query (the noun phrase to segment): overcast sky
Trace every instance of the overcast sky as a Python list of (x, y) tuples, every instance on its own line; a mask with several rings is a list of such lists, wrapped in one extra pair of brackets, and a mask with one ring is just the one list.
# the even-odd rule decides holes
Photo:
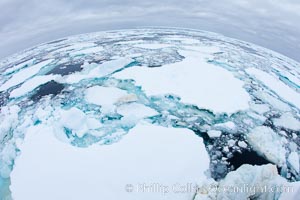
[(192, 28), (216, 32), (263, 46), (281, 53), (296, 60), (300, 61), (300, 0), (294, 0), (177, 0), (97, 0), (7, 0), (0, 0), (0, 58), (11, 54), (40, 43), (75, 34), (106, 30), (126, 28), (134, 28), (144, 26), (166, 26)]

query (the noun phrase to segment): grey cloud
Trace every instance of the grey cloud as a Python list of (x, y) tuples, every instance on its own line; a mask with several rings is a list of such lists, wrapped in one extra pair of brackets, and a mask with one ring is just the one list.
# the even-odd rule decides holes
[(232, 37), (255, 43), (262, 46), (272, 49), (300, 61), (300, 27), (298, 23), (300, 20), (300, 2), (296, 0), (288, 0), (284, 1), (276, 0), (225, 0), (221, 1), (213, 0), (154, 0), (150, 1), (138, 0), (105, 0), (97, 1), (75, 0), (71, 1), (63, 0), (29, 0), (25, 3), (20, 0), (2, 0), (0, 3), (0, 36), (1, 40), (0, 47), (0, 57), (3, 57), (34, 45), (70, 35), (82, 33), (112, 29), (131, 28), (142, 26), (171, 26), (201, 29), (216, 32)]

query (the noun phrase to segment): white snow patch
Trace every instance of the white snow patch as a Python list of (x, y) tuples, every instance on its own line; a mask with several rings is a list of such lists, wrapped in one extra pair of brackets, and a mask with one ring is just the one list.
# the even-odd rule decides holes
[[(16, 200), (22, 199), (41, 200), (65, 199), (80, 200), (85, 199), (94, 200), (98, 199), (115, 200), (115, 199), (132, 200), (144, 199), (145, 200), (157, 200), (164, 199), (181, 200), (192, 199), (193, 193), (178, 193), (172, 192), (172, 187), (177, 184), (184, 185), (190, 183), (195, 184), (199, 181), (207, 178), (204, 173), (209, 167), (209, 158), (202, 139), (198, 137), (191, 131), (187, 129), (161, 127), (149, 124), (139, 124), (135, 128), (131, 129), (128, 135), (119, 142), (112, 145), (99, 146), (95, 145), (87, 148), (77, 148), (59, 141), (54, 137), (49, 128), (42, 125), (36, 126), (36, 131), (32, 130), (26, 134), (23, 144), (19, 145), (22, 154), (16, 160), (14, 169), (11, 175), (11, 185), (12, 197)], [(149, 185), (158, 183), (168, 187), (169, 192), (164, 194), (161, 192), (144, 192), (138, 191), (138, 184)], [(127, 184), (132, 184), (133, 188), (133, 192), (126, 192), (125, 188)]]
[(216, 112), (226, 112), (231, 113), (248, 108), (249, 94), (243, 89), (243, 82), (235, 78), (233, 74), (222, 68), (213, 65), (206, 62), (202, 53), (186, 51), (182, 51), (182, 53), (186, 58), (181, 62), (167, 65), (158, 68), (136, 67), (126, 69), (113, 75), (113, 77), (120, 79), (132, 79), (136, 81), (136, 84), (141, 86), (148, 96), (149, 95), (174, 94), (180, 96), (183, 102), (197, 105), (198, 107), (210, 109)]
[(248, 141), (255, 151), (264, 156), (269, 160), (274, 163), (280, 166), (284, 165), (286, 161), (285, 157), (286, 151), (284, 145), (286, 141), (277, 134), (270, 128), (265, 126), (261, 126), (254, 128), (247, 136)]

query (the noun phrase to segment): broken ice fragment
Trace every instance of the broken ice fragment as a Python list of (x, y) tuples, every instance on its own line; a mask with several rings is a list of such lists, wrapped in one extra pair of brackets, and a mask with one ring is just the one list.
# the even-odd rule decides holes
[(124, 90), (118, 89), (120, 88), (108, 87), (98, 86), (94, 86), (92, 87), (91, 87), (86, 90), (85, 97), (86, 101), (93, 104), (101, 106), (101, 111), (105, 113), (113, 111), (115, 107), (115, 103), (117, 103), (119, 99), (120, 99), (123, 97), (128, 95), (128, 93)]
[(50, 59), (48, 60), (46, 60), (34, 65), (21, 70), (14, 74), (13, 75), (12, 77), (1, 86), (0, 87), (0, 91), (3, 91), (8, 89), (19, 84), (24, 82), (26, 80), (35, 75), (45, 66), (49, 64), (54, 60)]
[(243, 141), (239, 141), (238, 143), (238, 147), (239, 146), (243, 148), (247, 148), (247, 144)]
[(100, 122), (97, 120), (93, 118), (88, 117), (86, 114), (77, 108), (74, 107), (68, 110), (62, 110), (60, 111), (61, 119), (60, 121), (63, 127), (70, 129), (75, 132), (75, 134), (79, 137), (81, 137), (85, 134), (91, 129), (96, 129), (101, 127), (102, 126)]
[(217, 130), (209, 130), (207, 133), (210, 138), (214, 138), (219, 137), (221, 136), (222, 132)]
[(248, 134), (247, 133), (247, 138), (249, 143), (253, 148), (256, 152), (264, 156), (269, 160), (279, 166), (281, 166), (285, 165), (286, 160), (285, 158), (286, 150), (284, 146), (286, 141), (277, 134), (270, 128), (265, 126), (260, 126), (255, 128)]
[(300, 168), (299, 167), (299, 157), (297, 152), (291, 152), (289, 156), (287, 161), (288, 161), (296, 172), (297, 173), (299, 173)]
[(281, 115), (280, 118), (274, 119), (273, 121), (276, 126), (284, 127), (285, 128), (295, 130), (300, 130), (300, 121), (295, 118), (291, 113), (285, 113)]

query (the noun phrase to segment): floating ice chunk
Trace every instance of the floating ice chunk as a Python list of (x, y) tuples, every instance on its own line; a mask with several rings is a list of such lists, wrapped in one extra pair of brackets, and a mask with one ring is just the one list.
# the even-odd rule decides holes
[(19, 84), (24, 82), (24, 81), (38, 73), (40, 70), (40, 69), (49, 64), (54, 60), (52, 59), (48, 60), (46, 60), (32, 66), (26, 68), (14, 74), (13, 75), (12, 77), (1, 86), (0, 87), (0, 91), (3, 91), (8, 89)]
[(210, 138), (214, 138), (219, 137), (221, 136), (222, 132), (217, 130), (209, 130), (207, 133)]
[(278, 72), (279, 70), (280, 75), (281, 75), (288, 78), (290, 81), (299, 86), (300, 86), (300, 78), (295, 75), (291, 74), (289, 70), (284, 69), (284, 70), (279, 67), (275, 65), (272, 65), (272, 68), (275, 68)]
[(72, 108), (69, 110), (61, 110), (61, 121), (64, 126), (71, 129), (77, 130), (81, 128), (83, 120), (84, 121), (85, 121), (86, 115), (80, 110), (76, 108)]
[(288, 183), (285, 179), (278, 175), (277, 171), (276, 166), (271, 164), (260, 166), (255, 166), (244, 164), (235, 171), (228, 173), (226, 177), (218, 183), (210, 179), (209, 179), (198, 184), (199, 189), (194, 199), (197, 200), (208, 200), (213, 199), (220, 200), (227, 199), (225, 200), (238, 199), (248, 199), (253, 198), (257, 199), (272, 200), (280, 198), (282, 200), (290, 200), (294, 199), (296, 200), (297, 190), (300, 191), (300, 186), (299, 182), (295, 183)]
[(288, 86), (281, 82), (277, 79), (270, 75), (265, 72), (255, 68), (249, 68), (245, 70), (248, 74), (252, 75), (261, 81), (268, 87), (276, 93), (281, 97), (287, 101), (294, 105), (300, 109), (300, 94)]
[(223, 151), (225, 152), (229, 152), (229, 150), (228, 146), (224, 146), (226, 147), (223, 147)]
[(142, 104), (136, 103), (130, 103), (128, 104), (124, 104), (118, 107), (117, 109), (117, 113), (118, 113), (124, 117), (123, 120), (134, 122), (135, 122), (143, 118), (152, 116), (160, 114), (153, 109)]
[(7, 142), (0, 153), (0, 164), (1, 162), (0, 169), (0, 176), (3, 178), (9, 178), (10, 176), (11, 171), (13, 164), (14, 161), (17, 156), (16, 148), (14, 144), (11, 142)]
[(233, 130), (236, 128), (235, 122), (234, 124), (232, 121), (229, 121), (227, 122), (215, 124), (215, 127), (228, 129)]
[(101, 107), (102, 112), (110, 112), (114, 110), (115, 106), (114, 104), (116, 103), (122, 98), (126, 95), (128, 95), (128, 94), (125, 90), (117, 89), (119, 88), (108, 87), (98, 86), (94, 86), (92, 87), (91, 87), (86, 90), (85, 97), (86, 101), (93, 104), (100, 105)]
[(93, 118), (86, 116), (86, 114), (77, 108), (74, 107), (68, 110), (61, 110), (60, 113), (61, 119), (60, 121), (62, 125), (63, 126), (70, 129), (74, 131), (78, 137), (82, 137), (85, 134), (91, 129), (96, 129), (101, 127), (102, 125), (99, 121)]
[(41, 106), (37, 108), (34, 115), (34, 119), (36, 119), (42, 121), (47, 121), (49, 117), (51, 117), (53, 111), (53, 107), (49, 106)]
[(247, 144), (243, 141), (239, 141), (238, 143), (238, 147), (239, 146), (243, 148), (247, 148)]
[(282, 114), (280, 118), (277, 118), (273, 120), (274, 124), (277, 126), (283, 127), (294, 130), (300, 130), (300, 121), (299, 121), (295, 118), (294, 117), (291, 113), (285, 113), (283, 114)]
[(71, 56), (74, 56), (84, 54), (91, 54), (99, 52), (104, 50), (102, 46), (98, 46), (94, 47), (88, 48), (81, 50), (70, 53)]
[[(289, 184), (285, 179), (278, 175), (276, 166), (271, 164), (260, 166), (255, 166), (244, 164), (235, 171), (228, 173), (225, 179), (221, 180), (218, 186), (220, 192), (217, 195), (216, 199), (220, 200), (225, 199), (248, 199), (255, 196), (259, 199), (271, 200), (276, 199), (280, 196), (281, 192), (275, 191), (271, 192), (271, 188), (287, 186)], [(266, 186), (266, 192), (264, 189)]]
[(232, 139), (228, 140), (228, 145), (229, 147), (233, 147), (236, 143), (236, 141)]
[(137, 44), (133, 46), (135, 47), (149, 49), (159, 49), (164, 48), (171, 47), (173, 46), (169, 44), (157, 43), (143, 43), (141, 44)]
[(142, 43), (145, 41), (143, 40), (130, 40), (128, 41), (122, 41), (116, 42), (116, 44), (127, 45), (137, 44)]
[(101, 76), (105, 76), (110, 74), (118, 70), (119, 70), (134, 61), (130, 58), (124, 57), (126, 58), (119, 58), (115, 60), (109, 61), (106, 62), (100, 65), (99, 68), (95, 69), (95, 72), (99, 72), (97, 73)]
[(195, 46), (188, 46), (187, 49), (190, 50), (196, 51), (199, 52), (206, 54), (210, 54), (215, 53), (220, 51), (220, 48), (213, 46), (209, 46), (197, 45)]
[(192, 45), (190, 44), (195, 44), (199, 45), (200, 43), (200, 41), (196, 39), (184, 37), (175, 36), (164, 38), (167, 40), (172, 41), (176, 40), (174, 41), (179, 41), (183, 43), (183, 44), (187, 44)]
[[(96, 145), (85, 148), (77, 148), (65, 143), (58, 141), (53, 135), (47, 126), (39, 125), (39, 131), (26, 134), (23, 144), (19, 146), (21, 154), (16, 160), (14, 169), (11, 175), (11, 189), (13, 199), (17, 200), (22, 199), (42, 200), (65, 199), (79, 200), (86, 199), (95, 200), (99, 198), (109, 200), (121, 199), (126, 200), (138, 199), (151, 200), (159, 200), (166, 199), (179, 200), (192, 199), (194, 194), (190, 192), (180, 193), (173, 192), (173, 187), (178, 190), (180, 185), (184, 186), (189, 183), (194, 184), (206, 178), (204, 173), (209, 167), (209, 158), (202, 139), (194, 134), (191, 130), (179, 128), (171, 128), (161, 127), (150, 124), (140, 124), (135, 127), (119, 142), (112, 145)], [(155, 192), (142, 192), (140, 183), (148, 186), (158, 183), (168, 187), (169, 193)], [(125, 186), (131, 184), (133, 192), (126, 192)], [(130, 186), (127, 186), (128, 190), (130, 190)]]
[(255, 95), (263, 100), (268, 103), (273, 107), (281, 111), (290, 111), (291, 109), (287, 104), (274, 97), (269, 94), (265, 92), (259, 92)]
[(200, 181), (197, 186), (198, 186), (196, 196), (192, 199), (195, 200), (216, 200), (217, 198), (217, 192), (218, 182), (217, 182), (211, 178), (208, 178), (210, 179)]
[(264, 104), (250, 104), (251, 109), (255, 112), (259, 114), (262, 114), (268, 112), (270, 109), (268, 105)]
[(261, 126), (254, 128), (251, 132), (246, 135), (249, 143), (253, 148), (256, 152), (264, 156), (270, 161), (277, 165), (282, 166), (286, 163), (286, 157), (285, 159), (286, 150), (284, 146), (284, 145), (286, 141), (277, 134), (270, 128), (265, 126)]
[[(203, 53), (186, 51), (181, 52), (186, 58), (181, 62), (165, 65), (162, 67), (156, 68), (138, 67), (128, 68), (120, 72), (115, 73), (113, 76), (119, 79), (131, 79), (135, 80), (137, 85), (140, 85), (147, 95), (174, 94), (180, 96), (183, 102), (196, 105), (201, 108), (205, 108), (210, 109), (216, 112), (234, 112), (248, 108), (249, 94), (243, 89), (243, 82), (233, 76), (233, 74), (222, 68), (208, 63), (205, 61)], [(220, 80), (227, 80), (220, 84)]]
[(11, 73), (15, 71), (20, 69), (26, 65), (31, 65), (34, 61), (36, 59), (31, 59), (27, 61), (26, 61), (12, 67), (7, 69), (8, 70), (5, 70), (3, 74), (6, 75)]
[[(82, 72), (74, 73), (66, 77), (67, 78), (63, 81), (70, 84), (76, 83), (84, 79), (93, 78), (100, 78), (109, 75), (114, 72), (123, 68), (127, 65), (131, 63), (133, 60), (130, 58), (118, 58), (120, 59), (104, 62), (103, 64), (97, 65), (93, 63), (89, 65), (87, 64), (86, 64), (81, 67), (88, 68), (86, 71), (85, 68)], [(93, 66), (93, 69), (89, 69), (88, 65), (89, 66)], [(88, 73), (87, 71), (88, 69)]]
[(69, 46), (62, 48), (59, 49), (54, 52), (64, 52), (72, 50), (76, 50), (80, 49), (78, 50), (85, 48), (87, 48), (95, 46), (95, 43), (87, 42), (78, 42), (80, 43), (75, 43)]
[(9, 134), (9, 131), (14, 129), (18, 123), (18, 114), (20, 111), (21, 110), (19, 106), (15, 105), (13, 106), (6, 106), (1, 108), (0, 113), (0, 122), (1, 120), (0, 127), (0, 141), (2, 141), (4, 137), (8, 134)]
[(39, 86), (57, 78), (61, 76), (55, 75), (47, 75), (45, 76), (36, 76), (30, 79), (21, 85), (22, 86), (14, 90), (10, 93), (10, 98), (14, 98), (22, 96), (32, 91)]
[(264, 117), (264, 115), (259, 114), (252, 112), (248, 112), (247, 115), (252, 118), (256, 120), (257, 122), (257, 120), (263, 122), (268, 118)]
[(299, 173), (300, 168), (299, 165), (299, 157), (297, 152), (291, 152), (289, 156), (287, 161), (288, 161), (296, 172)]

